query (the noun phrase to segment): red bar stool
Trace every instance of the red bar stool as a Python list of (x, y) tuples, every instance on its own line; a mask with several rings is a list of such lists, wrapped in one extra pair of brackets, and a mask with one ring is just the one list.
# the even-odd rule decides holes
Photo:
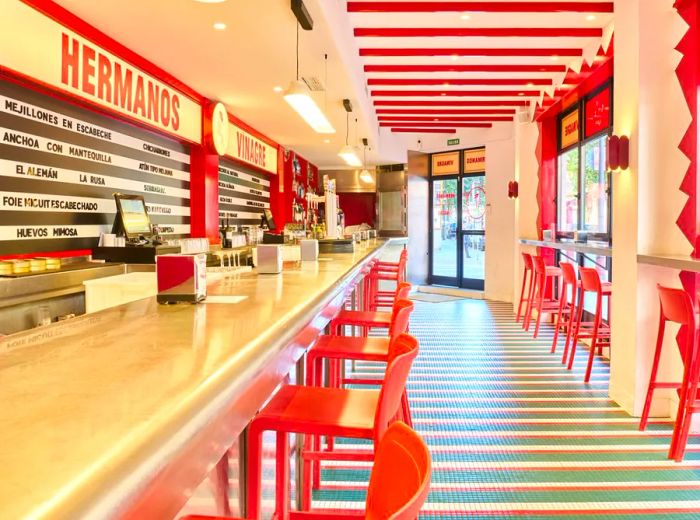
[[(564, 363), (567, 357), (574, 318), (576, 305), (577, 293), (580, 283), (573, 265), (568, 262), (560, 262), (559, 266), (562, 272), (562, 284), (559, 299), (560, 303), (557, 316), (552, 344), (551, 353), (555, 353), (560, 330), (566, 331), (566, 338), (564, 352), (562, 358), (562, 363)], [(569, 289), (571, 289), (571, 298), (569, 302)]]
[[(654, 391), (658, 389), (676, 389), (680, 397), (680, 401), (669, 454), (669, 458), (673, 458), (678, 461), (682, 460), (687, 440), (687, 430), (690, 426), (690, 419), (692, 415), (698, 408), (696, 401), (696, 394), (698, 383), (697, 370), (697, 366), (693, 367), (692, 361), (697, 359), (697, 315), (690, 295), (682, 289), (664, 287), (657, 284), (660, 304), (659, 324), (655, 350), (645, 403), (640, 421), (639, 429), (643, 431), (647, 426)], [(666, 322), (678, 323), (684, 340), (677, 342), (684, 367), (683, 382), (658, 382), (657, 377), (666, 326)]]
[[(390, 426), (380, 440), (376, 450), (375, 460), (370, 476), (366, 502), (366, 509), (363, 514), (316, 511), (290, 511), (287, 517), (279, 520), (355, 520), (364, 518), (366, 520), (387, 519), (398, 520), (415, 520), (429, 493), (431, 476), (431, 457), (427, 446), (421, 437), (408, 426), (398, 421)], [(180, 520), (240, 520), (231, 518), (195, 515), (185, 517)]]
[[(376, 261), (373, 266), (369, 276), (369, 293), (368, 310), (376, 310), (381, 307), (391, 307), (395, 299), (399, 284), (405, 281), (405, 272), (407, 260), (407, 250), (402, 250), (398, 263)], [(379, 285), (381, 281), (390, 281), (396, 283), (396, 289), (392, 291), (379, 291)]]
[(525, 305), (527, 311), (527, 305), (529, 301), (529, 296), (532, 290), (533, 279), (534, 279), (532, 254), (521, 252), (524, 264), (523, 277), (521, 288), (521, 293), (516, 318), (516, 322), (520, 321), (523, 305)]
[[(352, 310), (342, 309), (330, 323), (330, 328), (333, 334), (337, 335), (341, 335), (344, 326), (354, 326), (361, 327), (363, 332), (365, 336), (370, 328), (389, 328), (391, 323), (392, 313), (390, 312), (365, 310)], [(401, 299), (407, 299), (411, 289), (411, 284), (404, 282), (400, 282), (395, 293), (395, 299), (393, 303)]]
[(311, 477), (314, 465), (323, 460), (373, 460), (374, 453), (339, 450), (327, 452), (321, 451), (315, 441), (321, 436), (373, 439), (375, 448), (398, 412), (402, 395), (413, 361), (418, 353), (418, 340), (407, 334), (401, 334), (392, 341), (385, 377), (380, 390), (370, 390), (344, 389), (290, 385), (281, 387), (266, 405), (251, 422), (248, 429), (248, 439), (249, 447), (248, 460), (249, 479), (247, 493), (248, 516), (256, 520), (260, 517), (262, 482), (262, 436), (265, 431), (277, 431), (276, 468), (276, 518), (287, 518), (289, 478), (289, 448), (288, 433), (304, 434), (302, 493), (302, 510), (308, 510), (311, 502)]
[(550, 287), (550, 282), (561, 276), (561, 269), (557, 267), (545, 265), (544, 260), (541, 256), (533, 256), (532, 258), (534, 269), (534, 282), (531, 289), (526, 313), (525, 326), (525, 330), (528, 331), (532, 317), (532, 311), (537, 310), (538, 314), (536, 320), (536, 325), (533, 337), (537, 339), (539, 331), (542, 314), (547, 313), (553, 314), (559, 309), (559, 300), (552, 297), (547, 297), (548, 288)]
[[(410, 300), (402, 299), (397, 301), (392, 310), (392, 317), (388, 337), (360, 337), (329, 335), (322, 335), (314, 345), (307, 351), (306, 364), (306, 386), (322, 386), (323, 359), (328, 359), (342, 362), (346, 360), (359, 361), (387, 362), (389, 355), (391, 341), (398, 335), (407, 331), (410, 317), (414, 309), (414, 305)], [(381, 385), (382, 379), (341, 378), (339, 372), (334, 370), (335, 381), (329, 381), (329, 386), (339, 388), (346, 384), (356, 384)], [(407, 395), (405, 391), (402, 397), (401, 418), (407, 425), (413, 425)]]
[[(609, 325), (602, 322), (603, 298), (607, 296), (609, 304), (612, 292), (612, 284), (608, 282), (601, 282), (600, 277), (597, 270), (593, 268), (581, 267), (579, 271), (581, 279), (581, 286), (578, 299), (576, 316), (568, 366), (568, 370), (572, 369), (579, 339), (591, 339), (591, 344), (586, 372), (584, 378), (584, 382), (589, 382), (596, 348), (600, 351), (598, 355), (602, 355), (602, 348), (610, 346), (611, 329)], [(587, 322), (582, 321), (585, 296), (586, 292), (596, 294), (596, 303), (593, 321)]]

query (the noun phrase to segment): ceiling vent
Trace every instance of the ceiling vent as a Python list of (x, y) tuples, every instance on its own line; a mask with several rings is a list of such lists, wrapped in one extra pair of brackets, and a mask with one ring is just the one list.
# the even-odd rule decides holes
[(326, 90), (323, 84), (318, 78), (310, 76), (302, 77), (302, 79), (308, 87), (310, 91), (316, 92), (320, 92)]

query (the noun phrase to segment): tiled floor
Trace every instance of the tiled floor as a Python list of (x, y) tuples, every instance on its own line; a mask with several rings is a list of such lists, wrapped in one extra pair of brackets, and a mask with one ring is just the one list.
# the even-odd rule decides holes
[[(700, 438), (693, 438), (684, 463), (676, 464), (666, 458), (671, 426), (667, 420), (654, 420), (645, 433), (637, 432), (638, 420), (626, 414), (607, 395), (609, 366), (597, 360), (590, 385), (582, 384), (586, 351), (581, 351), (572, 373), (560, 366), (560, 354), (550, 355), (551, 331), (546, 329), (535, 341), (514, 322), (510, 304), (471, 300), (439, 303), (417, 302), (410, 329), (421, 341), (421, 351), (410, 376), (409, 393), (416, 427), (431, 447), (434, 464), (433, 488), (421, 518), (522, 518), (627, 518), (700, 519)], [(370, 464), (344, 462), (325, 466), (321, 490), (315, 494), (315, 505), (319, 507), (362, 509)], [(362, 362), (356, 367), (359, 374), (376, 374), (382, 367)]]

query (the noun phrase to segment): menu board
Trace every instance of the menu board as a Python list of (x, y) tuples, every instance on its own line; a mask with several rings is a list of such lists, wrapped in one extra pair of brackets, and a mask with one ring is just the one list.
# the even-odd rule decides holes
[(219, 165), (219, 219), (228, 219), (229, 224), (233, 226), (250, 225), (259, 225), (265, 208), (270, 208), (270, 182), (266, 175), (259, 173), (254, 170), (225, 159), (221, 158)]
[(116, 211), (113, 193), (143, 195), (153, 224), (157, 224), (166, 239), (188, 237), (190, 233), (190, 154), (187, 146), (156, 134), (5, 81), (0, 81), (0, 255), (84, 249), (89, 249), (97, 245), (100, 234), (111, 230)]

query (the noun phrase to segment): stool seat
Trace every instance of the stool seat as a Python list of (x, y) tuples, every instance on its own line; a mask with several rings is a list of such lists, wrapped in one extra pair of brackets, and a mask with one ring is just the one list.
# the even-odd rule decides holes
[(546, 276), (560, 276), (561, 274), (561, 268), (554, 266), (546, 266), (545, 268)]
[(320, 337), (312, 349), (309, 350), (314, 356), (335, 359), (344, 359), (370, 361), (386, 362), (389, 352), (389, 345), (390, 341), (388, 337), (350, 337), (329, 335), (325, 335)]
[(391, 312), (373, 311), (362, 311), (346, 310), (344, 309), (339, 312), (333, 321), (337, 325), (363, 326), (366, 327), (388, 327), (391, 322)]

